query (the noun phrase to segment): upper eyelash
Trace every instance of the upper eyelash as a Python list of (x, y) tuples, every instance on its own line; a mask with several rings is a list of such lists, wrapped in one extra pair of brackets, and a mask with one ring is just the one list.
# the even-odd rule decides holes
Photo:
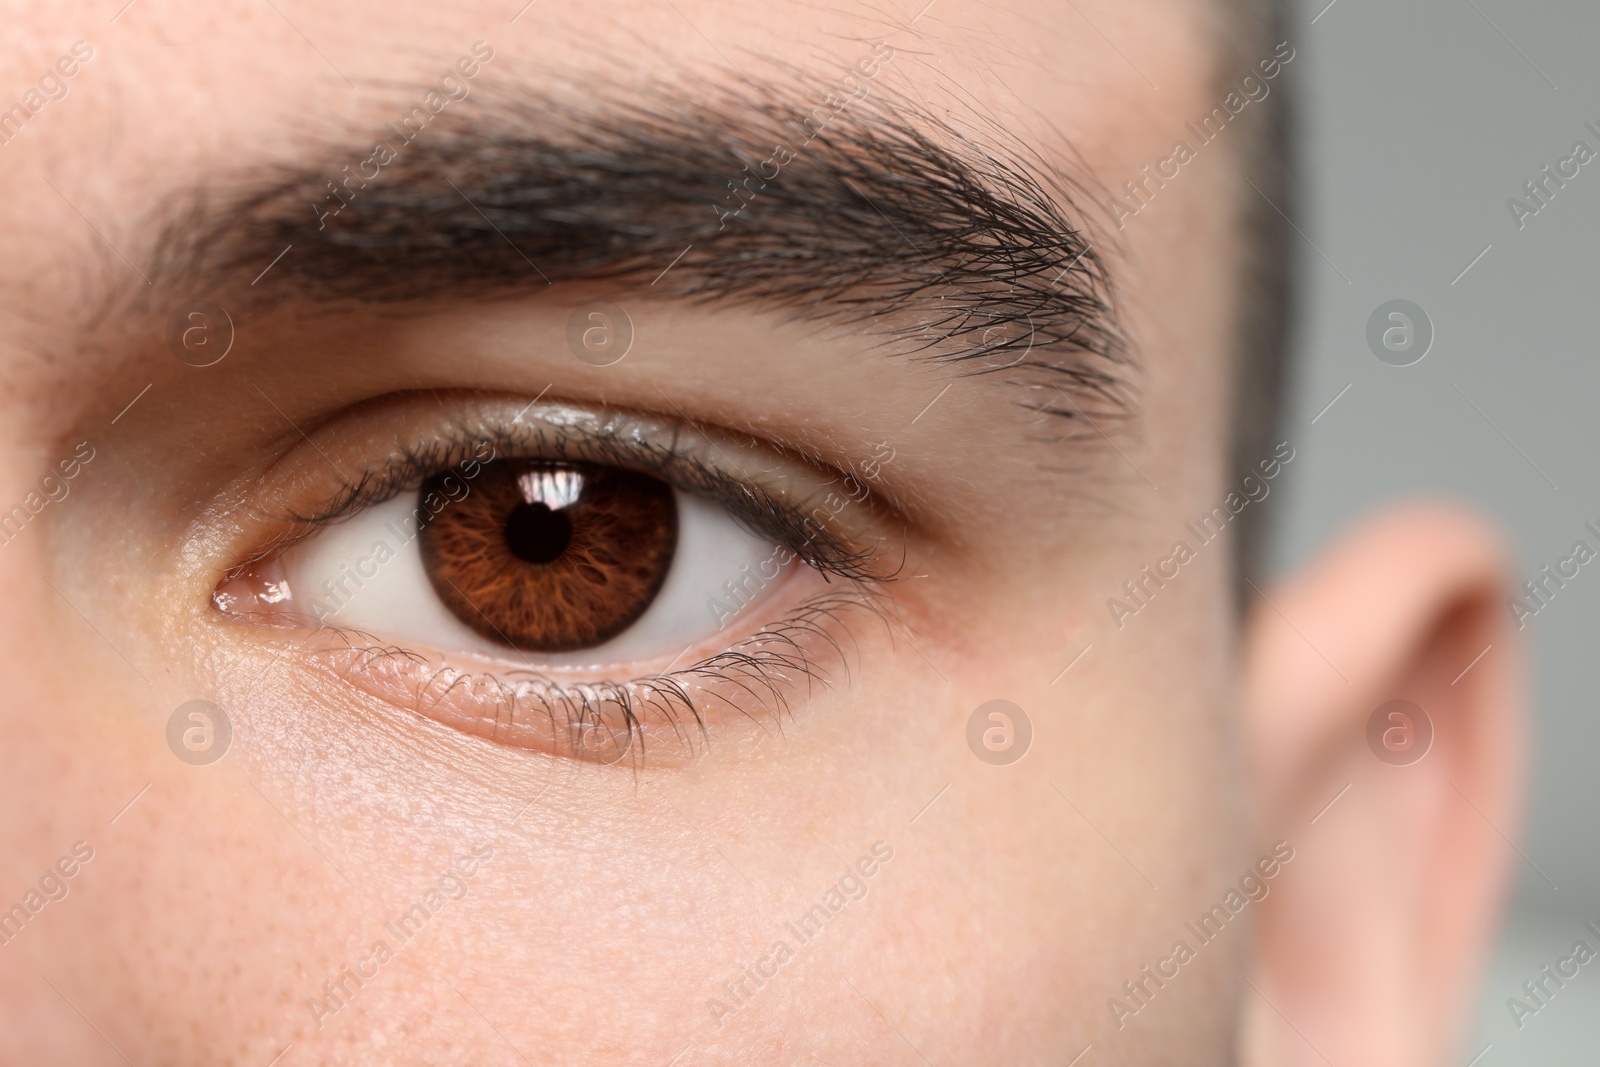
[[(812, 500), (786, 499), (757, 480), (711, 464), (690, 435), (701, 431), (682, 423), (656, 438), (609, 428), (494, 421), (492, 415), (467, 413), (428, 432), (421, 441), (400, 441), (384, 460), (349, 478), (320, 506), (307, 510), (280, 508), (265, 516), (283, 532), (234, 571), (278, 555), (321, 529), (415, 489), (430, 477), (471, 460), (536, 459), (613, 464), (661, 477), (677, 488), (721, 504), (737, 521), (790, 549), (798, 559), (826, 577), (842, 579), (831, 592), (811, 598), (785, 619), (768, 625), (735, 645), (678, 670), (635, 679), (564, 683), (543, 674), (536, 666), (469, 673), (444, 664), (421, 680), (411, 699), (444, 703), (458, 686), (491, 713), (477, 719), (493, 740), (512, 739), (546, 714), (554, 731), (563, 729), (575, 756), (584, 752), (572, 739), (600, 729), (639, 768), (644, 758), (647, 721), (667, 725), (678, 746), (690, 753), (709, 740), (703, 704), (716, 701), (755, 722), (758, 708), (768, 709), (781, 728), (793, 685), (830, 681), (817, 656), (849, 668), (840, 640), (850, 638), (843, 616), (863, 607), (887, 623), (889, 603), (872, 586), (895, 579), (903, 565), (884, 567), (881, 536), (872, 546), (858, 548), (817, 519)], [(358, 654), (363, 672), (384, 661), (427, 664), (426, 656), (344, 627), (326, 628), (348, 651)], [(887, 508), (858, 477), (859, 493), (845, 489), (854, 507)], [(825, 462), (799, 458), (767, 444), (788, 459), (815, 469), (831, 469)], [(836, 480), (816, 491), (819, 496), (840, 485)], [(710, 436), (702, 434), (715, 452), (723, 451)]]
[[(278, 517), (289, 521), (290, 531), (240, 567), (280, 553), (317, 530), (417, 488), (425, 479), (477, 457), (476, 449), (491, 446), (491, 459), (543, 459), (609, 463), (661, 477), (679, 489), (705, 497), (727, 508), (733, 517), (757, 533), (779, 542), (824, 576), (859, 582), (893, 581), (900, 567), (885, 571), (877, 547), (854, 547), (815, 519), (815, 508), (782, 500), (760, 486), (704, 463), (680, 446), (676, 437), (669, 445), (621, 438), (616, 434), (593, 433), (574, 427), (561, 431), (520, 424), (473, 429), (461, 422), (448, 425), (441, 436), (426, 442), (408, 443), (381, 468), (366, 468), (355, 481), (346, 483), (327, 503), (308, 513), (289, 510)], [(872, 506), (869, 488), (857, 506)]]

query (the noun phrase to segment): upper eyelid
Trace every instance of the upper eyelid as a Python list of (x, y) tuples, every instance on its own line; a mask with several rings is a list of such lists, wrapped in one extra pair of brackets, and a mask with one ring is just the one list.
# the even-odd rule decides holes
[[(504, 458), (535, 458), (611, 463), (663, 478), (679, 489), (715, 501), (761, 534), (800, 550), (794, 542), (803, 535), (810, 550), (801, 554), (814, 566), (849, 579), (887, 581), (894, 573), (878, 573), (875, 548), (852, 545), (849, 537), (815, 517), (823, 502), (853, 480), (862, 492), (849, 498), (860, 514), (874, 513), (884, 505), (865, 482), (833, 467), (837, 481), (822, 482), (818, 463), (784, 455), (781, 447), (743, 433), (736, 436), (752, 443), (742, 448), (731, 433), (719, 440), (715, 430), (674, 418), (609, 410), (599, 414), (572, 404), (551, 402), (530, 418), (531, 404), (519, 404), (516, 417), (503, 418), (494, 410), (511, 402), (468, 402), (464, 410), (414, 436), (416, 443), (391, 447), (387, 462), (368, 466), (308, 512), (288, 507), (257, 513), (261, 519), (290, 527), (233, 571), (281, 553), (321, 528), (417, 488), (428, 475), (478, 458), (481, 463)], [(816, 471), (815, 485), (796, 480), (815, 495), (802, 498), (776, 492), (752, 475), (791, 471)], [(494, 448), (489, 460), (478, 454), (485, 443)], [(708, 460), (718, 454), (728, 462), (724, 466)], [(737, 454), (751, 462), (741, 465), (733, 461)]]

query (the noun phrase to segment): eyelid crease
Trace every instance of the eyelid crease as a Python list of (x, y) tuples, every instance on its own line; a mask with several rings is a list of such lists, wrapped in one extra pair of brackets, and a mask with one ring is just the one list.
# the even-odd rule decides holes
[[(707, 634), (666, 662), (666, 654), (627, 666), (553, 664), (430, 647), (414, 651), (374, 633), (289, 612), (238, 610), (214, 600), (215, 610), (232, 621), (297, 634), (277, 655), (302, 658), (303, 670), (331, 677), (349, 691), (496, 743), (589, 762), (642, 764), (648, 742), (652, 763), (698, 752), (715, 737), (754, 737), (726, 730), (746, 719), (767, 734), (817, 682), (831, 682), (835, 665), (848, 677), (854, 638), (845, 616), (864, 608), (893, 631), (897, 622), (894, 602), (880, 585), (899, 574), (883, 564), (899, 511), (838, 466), (761, 438), (656, 414), (464, 393), (450, 399), (396, 393), (322, 423), (266, 471), (264, 502), (249, 509), (263, 528), (279, 532), (271, 546), (234, 567), (227, 579), (280, 557), (293, 543), (411, 490), (441, 470), (511, 457), (611, 463), (658, 476), (679, 490), (721, 504), (749, 526), (788, 547), (814, 574), (812, 590), (782, 597), (776, 620)], [(841, 477), (857, 487), (848, 500), (839, 493)], [(619, 681), (605, 675), (637, 671), (645, 675)], [(315, 506), (276, 507), (292, 497)], [(357, 469), (355, 456), (374, 457)], [(832, 502), (806, 512), (821, 497)]]

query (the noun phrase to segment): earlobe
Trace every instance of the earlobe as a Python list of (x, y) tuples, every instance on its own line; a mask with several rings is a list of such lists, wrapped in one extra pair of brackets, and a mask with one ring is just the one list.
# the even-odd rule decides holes
[(1503, 835), (1515, 834), (1523, 739), (1519, 655), (1500, 540), (1480, 520), (1446, 505), (1419, 505), (1383, 514), (1351, 532), (1316, 563), (1255, 602), (1245, 644), (1246, 725), (1259, 804), (1260, 841), (1289, 840), (1298, 859), (1262, 907), (1254, 973), (1244, 995), (1244, 1062), (1259, 1067), (1336, 1062), (1376, 1067), (1440, 1063), (1456, 1051), (1488, 949), (1513, 856)]

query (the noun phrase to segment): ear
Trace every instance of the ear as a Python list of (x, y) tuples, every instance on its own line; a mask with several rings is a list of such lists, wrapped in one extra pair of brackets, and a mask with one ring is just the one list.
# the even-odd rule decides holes
[[(1282, 838), (1296, 850), (1260, 910), (1255, 968), (1243, 995), (1243, 1062), (1258, 1067), (1335, 1063), (1403, 1067), (1444, 1063), (1459, 1051), (1510, 873), (1509, 836), (1516, 833), (1523, 740), (1519, 652), (1500, 540), (1481, 521), (1445, 505), (1420, 505), (1386, 513), (1354, 530), (1308, 570), (1255, 600), (1244, 646), (1247, 735), (1260, 806), (1263, 851)], [(1368, 732), (1375, 710), (1391, 700), (1410, 701), (1426, 716), (1390, 717)], [(1413, 763), (1399, 750), (1422, 737), (1431, 721), (1432, 746)]]

